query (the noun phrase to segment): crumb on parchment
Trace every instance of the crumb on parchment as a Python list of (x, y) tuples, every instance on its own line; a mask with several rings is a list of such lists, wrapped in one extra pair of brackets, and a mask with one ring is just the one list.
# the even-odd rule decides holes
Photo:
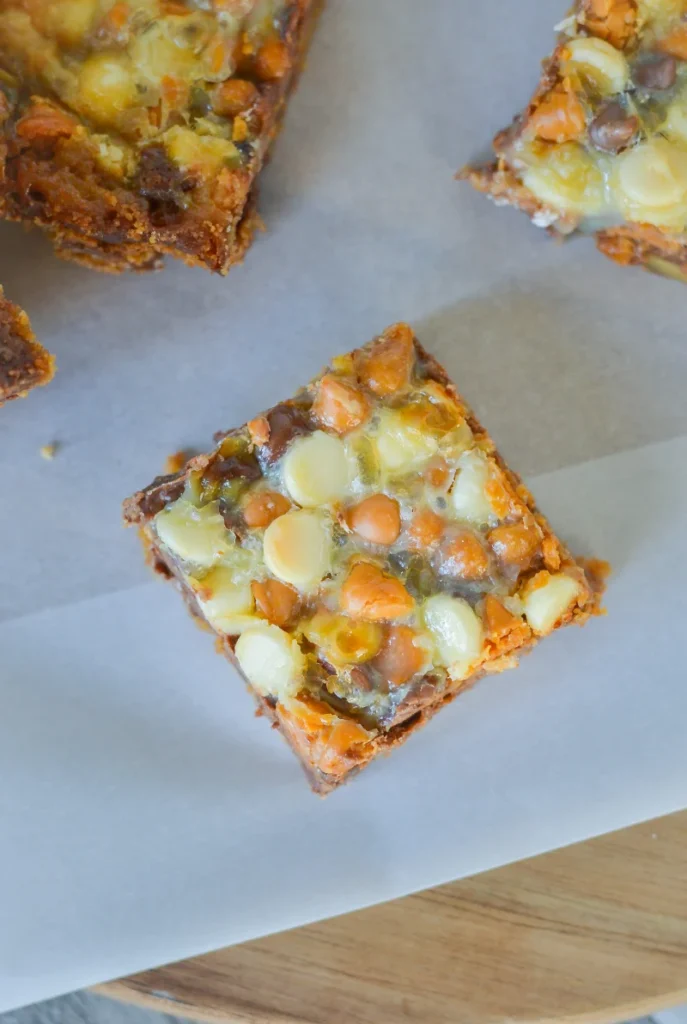
[(39, 450), (40, 456), (47, 461), (51, 461), (54, 459), (59, 447), (58, 442), (52, 442), (42, 446)]
[(192, 456), (192, 452), (188, 450), (180, 450), (173, 453), (166, 458), (164, 466), (164, 473), (170, 475), (175, 474), (181, 471)]

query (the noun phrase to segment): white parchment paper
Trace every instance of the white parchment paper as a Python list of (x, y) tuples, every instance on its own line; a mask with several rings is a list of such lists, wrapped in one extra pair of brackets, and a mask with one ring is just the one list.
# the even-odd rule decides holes
[[(306, 71), (264, 181), (262, 208), (269, 230), (226, 281), (176, 264), (153, 277), (103, 277), (56, 261), (42, 237), (5, 224), (0, 231), (0, 278), (8, 295), (27, 307), (37, 333), (58, 356), (59, 374), (49, 387), (0, 412), (0, 1009), (409, 892), (687, 805), (687, 678), (678, 656), (684, 634), (687, 482), (687, 291), (674, 283), (613, 266), (584, 239), (557, 247), (515, 213), (498, 210), (451, 177), (525, 101), (561, 10), (557, 1), (332, 0), (321, 21)], [(119, 526), (120, 499), (150, 480), (175, 448), (208, 445), (213, 430), (237, 424), (287, 395), (337, 352), (350, 349), (397, 319), (408, 319), (450, 373), (573, 549), (610, 558), (616, 570), (608, 595), (609, 616), (545, 642), (517, 671), (489, 680), (457, 702), (405, 747), (323, 802), (312, 796), (284, 743), (258, 720), (236, 675), (189, 620), (173, 589), (149, 581), (135, 537)], [(52, 464), (39, 459), (39, 446), (57, 440), (62, 447)]]

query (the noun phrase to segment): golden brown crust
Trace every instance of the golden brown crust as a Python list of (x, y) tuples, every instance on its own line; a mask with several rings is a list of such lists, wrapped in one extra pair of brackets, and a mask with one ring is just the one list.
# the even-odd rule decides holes
[(653, 225), (641, 224), (630, 224), (597, 232), (595, 237), (598, 249), (607, 256), (622, 265), (638, 265), (670, 277), (672, 267), (676, 277), (683, 276), (687, 281), (687, 246), (682, 239), (670, 237)]
[[(139, 271), (160, 268), (165, 254), (225, 274), (232, 265), (241, 261), (260, 222), (255, 210), (255, 182), (281, 124), (289, 91), (294, 87), (321, 0), (290, 0), (283, 36), (291, 70), (278, 79), (261, 83), (256, 113), (261, 129), (251, 159), (241, 168), (222, 167), (212, 178), (189, 181), (169, 162), (161, 145), (148, 147), (157, 161), (155, 187), (144, 178), (143, 160), (132, 177), (117, 176), (104, 170), (89, 130), (53, 97), (22, 95), (21, 91), (0, 92), (0, 215), (6, 219), (37, 225), (51, 235), (57, 255), (92, 268), (116, 273), (128, 269)], [(186, 202), (183, 191), (192, 187), (193, 202)]]
[(0, 287), (0, 405), (11, 400), (25, 396), (32, 388), (47, 384), (53, 377), (55, 370), (55, 359), (37, 341), (31, 329), (27, 315), (17, 306), (5, 299)]

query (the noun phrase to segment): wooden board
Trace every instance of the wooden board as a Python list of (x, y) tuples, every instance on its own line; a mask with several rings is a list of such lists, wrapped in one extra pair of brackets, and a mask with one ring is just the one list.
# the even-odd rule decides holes
[(101, 993), (181, 1015), (251, 1024), (389, 1024), (412, 1021), (422, 1024), (477, 1024), (555, 1020), (616, 1021), (687, 1000), (687, 811), (662, 819), (370, 909), (133, 976), (98, 988)]

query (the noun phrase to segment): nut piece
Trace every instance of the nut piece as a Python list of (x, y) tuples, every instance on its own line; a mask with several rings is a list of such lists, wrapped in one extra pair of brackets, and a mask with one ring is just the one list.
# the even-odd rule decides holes
[(551, 574), (543, 570), (529, 581), (523, 592), (524, 613), (528, 623), (537, 634), (542, 635), (551, 632), (583, 592), (583, 587), (578, 581), (564, 573)]
[(400, 531), (400, 514), (398, 502), (384, 494), (376, 494), (367, 498), (349, 510), (347, 517), (350, 528), (365, 540), (375, 544), (390, 545), (398, 538)]
[(470, 605), (464, 599), (443, 594), (431, 596), (425, 603), (423, 609), (424, 620), (433, 637), (438, 663), (446, 667), (454, 680), (466, 677), (482, 650), (483, 635), (482, 624)]
[(243, 508), (243, 516), (247, 526), (251, 528), (265, 528), (278, 517), (288, 512), (291, 506), (287, 498), (278, 492), (270, 491), (262, 491), (251, 494)]
[(360, 350), (355, 356), (355, 362), (358, 375), (363, 383), (379, 396), (388, 396), (406, 387), (410, 381), (415, 357), (413, 332), (406, 323), (398, 323), (388, 328), (380, 337), (369, 351)]
[(282, 627), (288, 625), (295, 618), (300, 602), (298, 593), (290, 586), (274, 579), (267, 579), (263, 581), (253, 581), (250, 586), (250, 590), (254, 599), (258, 612), (271, 623)]
[(216, 501), (199, 508), (186, 499), (181, 498), (158, 514), (155, 520), (155, 527), (158, 537), (164, 546), (176, 557), (200, 567), (210, 567), (222, 558), (234, 545), (233, 536), (227, 531)]
[(627, 61), (621, 52), (604, 39), (592, 37), (579, 37), (566, 43), (563, 61), (564, 72), (578, 71), (585, 77), (590, 79), (603, 94), (611, 94), (623, 92), (629, 82), (629, 69)]
[(339, 439), (321, 431), (316, 431), (308, 436), (295, 439), (283, 460), (283, 477), (287, 488), (294, 501), (305, 507), (316, 507), (341, 500), (346, 494), (349, 488), (350, 469), (344, 445)]
[(300, 590), (306, 590), (319, 584), (330, 568), (331, 552), (331, 534), (328, 520), (321, 513), (307, 510), (294, 510), (274, 520), (266, 529), (263, 540), (263, 552), (265, 563), (270, 573)]
[(369, 621), (382, 621), (408, 617), (414, 607), (413, 599), (399, 579), (385, 575), (378, 566), (365, 562), (359, 562), (353, 566), (341, 589), (340, 602), (342, 610), (353, 617)]
[(489, 466), (485, 457), (479, 451), (473, 450), (465, 453), (458, 462), (458, 470), (450, 493), (450, 497), (455, 515), (479, 526), (485, 525), (496, 519), (486, 491), (489, 475)]
[(243, 631), (256, 623), (256, 619), (253, 613), (254, 603), (250, 586), (246, 584), (236, 585), (233, 570), (225, 566), (218, 566), (200, 581), (191, 581), (198, 602), (206, 619), (218, 632), (233, 636), (240, 635)]
[(282, 702), (296, 695), (300, 688), (305, 668), (305, 659), (297, 642), (285, 632), (275, 625), (264, 624), (255, 626), (243, 632), (236, 643), (235, 654), (243, 673), (254, 688), (264, 696), (271, 696)]
[(312, 414), (320, 424), (342, 435), (357, 427), (367, 419), (370, 411), (370, 404), (366, 396), (351, 384), (347, 382), (330, 375), (326, 375), (320, 380), (317, 396), (312, 408)]

